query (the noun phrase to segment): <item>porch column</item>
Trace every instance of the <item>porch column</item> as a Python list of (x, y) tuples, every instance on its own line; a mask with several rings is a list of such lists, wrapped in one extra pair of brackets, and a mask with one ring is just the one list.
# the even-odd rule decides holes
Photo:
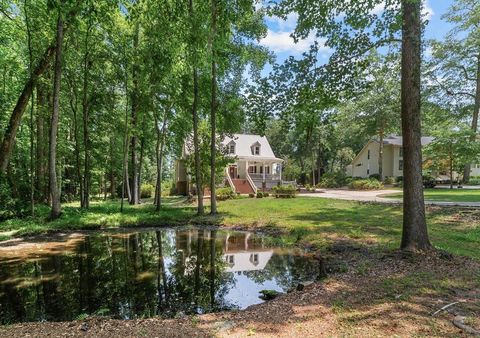
[(265, 170), (266, 172), (265, 167), (265, 162), (262, 162), (263, 170), (263, 182), (265, 182), (266, 178), (266, 177)]
[(282, 163), (277, 164), (279, 165), (279, 170), (280, 168), (279, 172), (280, 180), (280, 184), (282, 181), (282, 167), (283, 167)]

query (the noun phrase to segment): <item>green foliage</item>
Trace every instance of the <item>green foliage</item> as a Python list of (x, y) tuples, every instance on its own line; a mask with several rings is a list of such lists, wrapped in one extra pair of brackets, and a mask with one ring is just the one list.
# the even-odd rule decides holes
[(382, 182), (386, 185), (392, 185), (396, 183), (396, 181), (395, 177), (389, 176), (384, 178), (384, 182)]
[(382, 182), (381, 182), (376, 179), (361, 179), (359, 180), (354, 180), (348, 185), (349, 189), (356, 190), (378, 190), (383, 188), (383, 186)]
[(296, 197), (296, 190), (294, 186), (290, 185), (279, 185), (281, 186), (276, 186), (272, 188), (272, 193), (275, 198), (292, 198)]
[(350, 182), (351, 178), (350, 177), (346, 175), (344, 171), (336, 171), (332, 173), (325, 173), (321, 178), (318, 184), (317, 183), (317, 187), (322, 188), (337, 188), (342, 187), (346, 185)]
[(145, 183), (141, 185), (141, 190), (140, 197), (143, 198), (151, 198), (153, 195), (155, 191), (155, 187), (151, 184), (147, 183)]
[(228, 187), (223, 187), (225, 188), (217, 188), (216, 191), (216, 196), (217, 200), (221, 201), (225, 200), (232, 199), (236, 198), (236, 194), (233, 192), (232, 188)]

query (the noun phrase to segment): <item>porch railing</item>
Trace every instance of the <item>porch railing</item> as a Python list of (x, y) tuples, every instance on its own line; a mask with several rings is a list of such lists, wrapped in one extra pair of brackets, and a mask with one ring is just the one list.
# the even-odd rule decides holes
[[(276, 174), (265, 174), (265, 180), (268, 181), (272, 181), (270, 180), (276, 181), (280, 181), (280, 175)], [(263, 181), (264, 174), (254, 173), (249, 173), (250, 177), (254, 180), (261, 180)]]
[(246, 176), (248, 181), (250, 185), (254, 191), (255, 195), (256, 194), (258, 189), (257, 187), (250, 176), (250, 175), (247, 171)]
[(226, 168), (225, 171), (226, 177), (229, 184), (232, 189), (233, 192), (236, 193), (236, 190), (235, 185), (234, 185), (229, 173), (228, 168)]

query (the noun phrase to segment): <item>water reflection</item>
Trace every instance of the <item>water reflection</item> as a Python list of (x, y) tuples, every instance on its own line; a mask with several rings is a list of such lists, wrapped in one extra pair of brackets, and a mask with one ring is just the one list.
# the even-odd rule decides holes
[(107, 315), (126, 319), (159, 315), (170, 317), (178, 313), (201, 313), (225, 309), (243, 308), (263, 301), (258, 298), (259, 290), (268, 289), (285, 291), (300, 281), (313, 278), (318, 272), (317, 265), (299, 252), (289, 251), (272, 246), (270, 238), (257, 236), (251, 233), (198, 229), (182, 230), (164, 229), (160, 231), (145, 231), (130, 233), (113, 233), (82, 237), (66, 243), (48, 243), (41, 248), (5, 253), (0, 253), (0, 319), (3, 324), (21, 321), (48, 321), (71, 320), (87, 314)]

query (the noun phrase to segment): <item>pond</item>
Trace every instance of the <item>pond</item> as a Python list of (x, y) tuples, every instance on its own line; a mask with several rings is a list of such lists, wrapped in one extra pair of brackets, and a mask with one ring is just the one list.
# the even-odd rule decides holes
[(318, 264), (299, 249), (287, 249), (275, 246), (275, 239), (247, 232), (212, 230), (201, 228), (169, 229), (160, 230), (120, 231), (71, 236), (48, 242), (40, 242), (28, 247), (0, 251), (0, 320), (3, 324), (26, 321), (60, 321), (80, 319), (88, 315), (105, 315), (123, 319), (139, 318), (155, 316), (172, 317), (180, 313), (191, 314), (234, 309), (243, 309), (253, 304), (261, 303), (260, 291), (265, 289), (285, 292), (302, 281), (315, 279), (318, 274)]

